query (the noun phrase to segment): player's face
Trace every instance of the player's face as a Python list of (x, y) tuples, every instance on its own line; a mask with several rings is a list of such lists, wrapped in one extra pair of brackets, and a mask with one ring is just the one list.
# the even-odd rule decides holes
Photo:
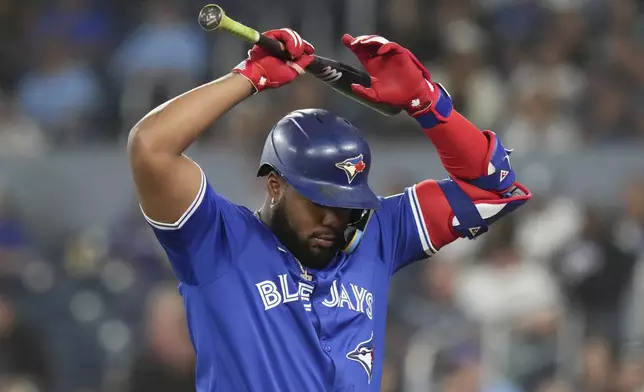
[(344, 242), (344, 232), (349, 222), (351, 209), (331, 208), (315, 204), (298, 193), (289, 186), (284, 195), (274, 208), (273, 217), (273, 227), (280, 239), (303, 264), (313, 268), (321, 268), (327, 265), (335, 255)]

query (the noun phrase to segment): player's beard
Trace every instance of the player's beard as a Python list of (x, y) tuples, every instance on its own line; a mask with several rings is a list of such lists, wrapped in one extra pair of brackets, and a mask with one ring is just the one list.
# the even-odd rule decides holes
[(341, 246), (340, 242), (329, 248), (313, 248), (310, 244), (307, 239), (302, 240), (299, 236), (297, 231), (291, 222), (285, 207), (285, 203), (281, 202), (275, 205), (271, 224), (273, 232), (284, 246), (305, 266), (316, 269), (321, 269), (327, 266), (337, 253)]

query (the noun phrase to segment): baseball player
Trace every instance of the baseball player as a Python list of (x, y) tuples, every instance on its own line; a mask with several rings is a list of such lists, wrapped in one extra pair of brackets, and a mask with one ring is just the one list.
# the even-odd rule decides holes
[(298, 110), (286, 115), (269, 132), (256, 174), (266, 179), (266, 202), (258, 211), (235, 204), (218, 193), (199, 166), (183, 154), (205, 129), (238, 103), (253, 95), (292, 82), (311, 62), (314, 48), (291, 29), (279, 29), (265, 34), (283, 42), (293, 61), (283, 62), (256, 46), (230, 74), (178, 96), (146, 115), (131, 131), (127, 149), (142, 211), (168, 255), (185, 303), (191, 340), (197, 354), (196, 379), (198, 392), (251, 391), (379, 391), (383, 359), (388, 288), (391, 277), (397, 270), (431, 255), (457, 238), (474, 238), (487, 231), (490, 224), (528, 201), (531, 193), (517, 181), (504, 145), (494, 133), (477, 129), (452, 107), (452, 99), (408, 49), (378, 36), (342, 37), (343, 44), (354, 53), (372, 78), (372, 88), (354, 86), (355, 92), (371, 100), (397, 105), (414, 118), (435, 147), (450, 177), (441, 181), (427, 180), (411, 186), (402, 194), (378, 198), (367, 185), (372, 160), (369, 146), (351, 122), (321, 109)]

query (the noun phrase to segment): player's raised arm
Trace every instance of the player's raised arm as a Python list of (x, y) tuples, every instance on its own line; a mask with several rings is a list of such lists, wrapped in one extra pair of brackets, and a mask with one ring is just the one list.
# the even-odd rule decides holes
[(164, 223), (176, 222), (190, 206), (202, 185), (202, 175), (199, 167), (182, 154), (201, 134), (204, 129), (214, 122), (230, 108), (250, 95), (251, 87), (247, 80), (238, 75), (230, 74), (222, 78), (181, 95), (155, 109), (143, 118), (130, 132), (128, 143), (128, 150), (131, 168), (142, 208), (150, 219)]
[[(402, 108), (419, 123), (438, 151), (440, 158), (450, 177), (441, 181), (427, 180), (408, 189), (403, 200), (384, 201), (398, 212), (397, 221), (394, 225), (398, 230), (413, 232), (413, 236), (420, 238), (420, 249), (430, 254), (460, 237), (474, 238), (486, 232), (491, 223), (525, 203), (531, 196), (529, 191), (515, 180), (515, 174), (509, 159), (510, 150), (506, 150), (497, 136), (492, 131), (481, 131), (453, 108), (451, 97), (441, 85), (433, 81), (429, 72), (408, 49), (377, 35), (354, 37), (345, 34), (342, 41), (358, 58), (372, 77), (371, 88), (353, 85), (354, 92), (374, 102), (387, 103)], [(401, 251), (393, 255), (398, 264), (404, 264), (423, 255), (412, 254), (415, 247), (406, 242)], [(396, 238), (409, 238), (406, 232), (391, 233)]]
[(229, 74), (219, 79), (196, 88), (170, 100), (153, 110), (134, 126), (129, 135), (128, 147), (131, 169), (142, 209), (150, 220), (164, 224), (171, 224), (178, 221), (188, 210), (199, 193), (204, 181), (200, 168), (182, 153), (201, 135), (204, 130), (237, 104), (254, 93), (270, 88), (276, 88), (292, 81), (312, 60), (313, 47), (290, 29), (272, 30), (264, 34), (282, 41), (294, 60), (288, 63), (271, 56), (257, 45), (249, 52), (249, 56)]

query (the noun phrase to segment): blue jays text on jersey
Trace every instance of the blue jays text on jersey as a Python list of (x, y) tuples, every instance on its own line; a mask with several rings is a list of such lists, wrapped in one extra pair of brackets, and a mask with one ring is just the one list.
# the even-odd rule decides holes
[[(279, 284), (270, 280), (266, 280), (256, 284), (262, 298), (265, 310), (268, 310), (287, 302), (298, 301), (302, 301), (305, 310), (311, 311), (310, 297), (315, 287), (308, 282), (300, 281), (297, 286), (294, 292), (289, 293), (288, 274), (283, 274), (279, 276)], [(350, 310), (366, 314), (371, 320), (373, 313), (373, 294), (365, 289), (354, 284), (350, 283), (351, 290), (347, 290), (343, 283), (339, 283), (340, 290), (338, 287), (338, 280), (333, 282), (327, 297), (321, 304), (328, 307), (344, 307)]]
[[(194, 201), (181, 218), (172, 224), (158, 223), (146, 217), (167, 254), (175, 274), (180, 281), (179, 290), (184, 299), (190, 336), (197, 355), (196, 375), (198, 392), (231, 391), (332, 391), (379, 391), (383, 357), (388, 288), (391, 276), (402, 267), (431, 255), (445, 244), (433, 241), (454, 232), (461, 232), (474, 236), (484, 226), (526, 200), (525, 192), (495, 201), (465, 201), (462, 190), (451, 180), (440, 182), (429, 180), (410, 187), (403, 193), (381, 199), (382, 207), (375, 212), (358, 246), (350, 253), (340, 252), (327, 268), (313, 272), (311, 281), (303, 278), (297, 261), (251, 210), (233, 203), (214, 191), (202, 170), (202, 185)], [(346, 171), (350, 180), (361, 172), (360, 161), (348, 161), (337, 163), (338, 168)], [(359, 165), (347, 171), (346, 165)]]

